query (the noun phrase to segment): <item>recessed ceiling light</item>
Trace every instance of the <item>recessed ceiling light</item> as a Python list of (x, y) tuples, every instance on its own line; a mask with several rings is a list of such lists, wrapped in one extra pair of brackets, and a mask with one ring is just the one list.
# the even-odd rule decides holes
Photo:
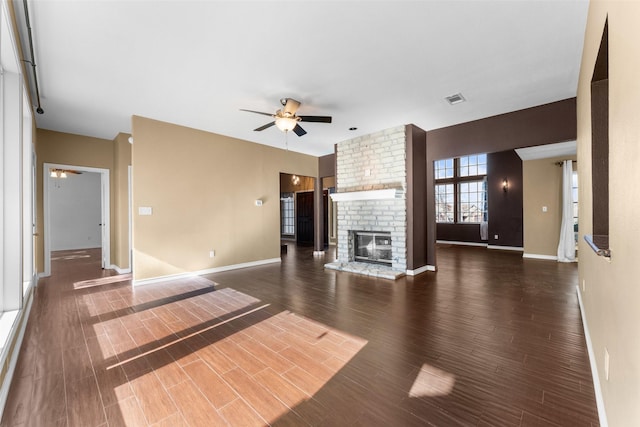
[(350, 127), (349, 129), (350, 131), (354, 131), (357, 130), (357, 127)]
[(458, 93), (453, 95), (445, 97), (448, 103), (452, 105), (460, 103), (467, 101), (466, 100), (461, 93)]

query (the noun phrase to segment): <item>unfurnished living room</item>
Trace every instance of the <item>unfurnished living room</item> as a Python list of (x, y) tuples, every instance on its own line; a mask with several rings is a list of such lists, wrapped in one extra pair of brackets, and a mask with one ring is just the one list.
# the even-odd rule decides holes
[(640, 224), (639, 160), (640, 134), (640, 1), (593, 0), (353, 1), (2, 0), (0, 10), (0, 164), (0, 426), (55, 426), (635, 426), (640, 425)]

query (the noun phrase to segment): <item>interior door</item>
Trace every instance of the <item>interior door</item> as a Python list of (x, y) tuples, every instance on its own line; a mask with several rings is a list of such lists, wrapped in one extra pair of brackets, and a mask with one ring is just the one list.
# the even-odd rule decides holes
[(314, 192), (301, 192), (296, 194), (296, 244), (303, 246), (312, 246), (314, 242)]

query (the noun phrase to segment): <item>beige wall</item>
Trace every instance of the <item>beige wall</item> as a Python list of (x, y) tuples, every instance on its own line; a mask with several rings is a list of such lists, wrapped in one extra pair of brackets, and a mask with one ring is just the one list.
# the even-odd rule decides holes
[[(134, 116), (132, 122), (134, 141), (132, 150), (133, 182), (134, 278), (139, 280), (278, 258), (280, 254), (280, 172), (317, 177), (318, 169), (318, 158), (145, 118)], [(152, 207), (152, 216), (138, 216), (138, 207)], [(264, 203), (261, 207), (255, 206), (255, 199), (262, 199)], [(215, 249), (215, 258), (210, 258), (208, 252)]]
[[(113, 142), (108, 140), (41, 129), (37, 129), (36, 136), (37, 173), (36, 186), (37, 214), (37, 229), (38, 237), (36, 247), (36, 263), (38, 272), (44, 272), (44, 246), (43, 242), (44, 222), (43, 193), (43, 163), (50, 163), (110, 169), (110, 176), (111, 200), (114, 200), (113, 155)], [(115, 228), (113, 227), (115, 208), (111, 202), (111, 257), (114, 257)]]
[(128, 212), (129, 208), (128, 191), (128, 168), (131, 163), (131, 145), (128, 140), (129, 134), (121, 133), (113, 140), (114, 156), (114, 175), (113, 179), (114, 185), (114, 220), (112, 226), (114, 230), (115, 239), (112, 243), (112, 251), (113, 255), (111, 261), (112, 264), (124, 270), (129, 269), (129, 223)]
[[(567, 159), (576, 160), (575, 156), (571, 157), (551, 158), (523, 162), (523, 209), (524, 255), (538, 255), (556, 257), (562, 218), (562, 168), (555, 163)], [(542, 207), (547, 206), (547, 212), (543, 212)]]
[[(612, 256), (610, 260), (598, 256), (580, 239), (579, 251), (580, 255), (579, 268), (581, 292), (608, 420), (610, 426), (640, 426), (640, 257), (640, 223), (638, 219), (640, 212), (640, 170), (637, 163), (640, 158), (640, 77), (640, 25), (640, 1), (597, 1), (591, 0), (578, 89), (578, 139), (580, 220), (581, 236), (592, 232), (590, 83), (605, 21), (608, 14), (609, 54), (609, 190), (609, 233)], [(604, 361), (605, 347), (610, 355), (610, 380), (605, 379)]]

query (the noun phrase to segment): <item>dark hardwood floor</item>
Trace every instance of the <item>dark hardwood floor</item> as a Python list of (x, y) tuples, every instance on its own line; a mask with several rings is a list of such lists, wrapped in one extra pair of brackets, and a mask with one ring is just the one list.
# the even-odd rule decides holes
[(100, 270), (99, 250), (56, 252), (52, 264), (52, 277), (40, 280), (1, 426), (214, 426), (218, 425), (409, 426), (598, 426), (594, 391), (576, 293), (577, 265), (522, 259), (520, 254), (475, 248), (438, 246), (439, 271), (396, 281), (376, 279), (322, 269), (326, 258), (312, 257), (312, 248), (296, 248), (290, 244), (282, 263), (132, 288), (129, 276)]

